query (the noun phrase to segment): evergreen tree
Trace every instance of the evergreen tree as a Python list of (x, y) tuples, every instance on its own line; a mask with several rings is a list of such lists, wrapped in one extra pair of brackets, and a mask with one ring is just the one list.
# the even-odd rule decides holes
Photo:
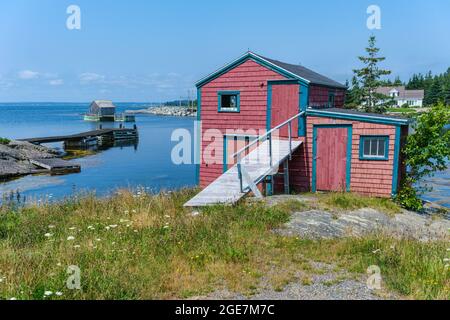
[(450, 81), (447, 81), (444, 87), (443, 93), (444, 97), (443, 102), (448, 106), (450, 106)]
[(384, 61), (385, 57), (378, 56), (380, 49), (376, 47), (376, 40), (375, 36), (370, 36), (368, 48), (366, 48), (367, 56), (361, 56), (357, 58), (364, 64), (364, 68), (353, 70), (361, 86), (360, 90), (363, 106), (367, 112), (382, 112), (386, 109), (382, 101), (388, 100), (389, 97), (375, 92), (375, 90), (380, 84), (380, 77), (384, 75), (389, 75), (391, 71), (378, 68), (378, 63)]
[(348, 80), (348, 78), (345, 83), (345, 85), (347, 88), (346, 92), (345, 93), (345, 104), (352, 104), (353, 100), (352, 102), (351, 92), (351, 88)]
[[(346, 97), (345, 108), (352, 109), (354, 109), (361, 105), (361, 96), (359, 84), (357, 79), (354, 75), (352, 78), (352, 82), (351, 86), (352, 87), (347, 90)], [(348, 85), (348, 80), (347, 82), (347, 87)]]
[(433, 80), (428, 90), (427, 89), (427, 94), (425, 95), (424, 104), (429, 106), (434, 105), (435, 105), (439, 102), (442, 97), (442, 90), (439, 79), (436, 75)]
[(401, 81), (399, 76), (397, 76), (394, 81), (393, 84), (393, 86), (403, 86), (403, 82)]

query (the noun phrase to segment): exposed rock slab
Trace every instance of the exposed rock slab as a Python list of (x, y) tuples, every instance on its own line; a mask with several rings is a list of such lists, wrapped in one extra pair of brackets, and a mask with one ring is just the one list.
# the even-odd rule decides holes
[(277, 230), (278, 233), (289, 236), (296, 236), (304, 238), (319, 239), (326, 239), (339, 238), (349, 236), (363, 236), (369, 234), (382, 233), (394, 236), (400, 238), (411, 238), (422, 241), (445, 240), (449, 240), (450, 221), (443, 219), (433, 219), (429, 217), (415, 213), (406, 211), (391, 217), (383, 213), (373, 209), (361, 209), (350, 212), (337, 214), (319, 210), (313, 210), (302, 212), (297, 212), (292, 215), (291, 219), (285, 226), (285, 228)]
[(35, 145), (28, 142), (16, 141), (11, 141), (8, 145), (0, 144), (0, 179), (7, 179), (23, 175), (31, 174), (36, 169), (34, 165), (29, 162), (30, 159), (47, 159), (59, 157), (59, 152), (43, 146)]

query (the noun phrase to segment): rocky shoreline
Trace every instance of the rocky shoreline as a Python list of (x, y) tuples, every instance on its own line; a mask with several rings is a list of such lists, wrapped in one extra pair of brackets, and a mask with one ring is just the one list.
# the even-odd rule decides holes
[(127, 110), (126, 113), (129, 114), (148, 114), (162, 116), (167, 116), (190, 117), (195, 117), (197, 114), (195, 109), (190, 108), (186, 107), (168, 106), (159, 106), (157, 107), (150, 107), (146, 109), (134, 110)]
[(6, 180), (30, 174), (36, 173), (37, 171), (36, 167), (29, 161), (32, 159), (43, 159), (58, 158), (62, 156), (58, 151), (42, 146), (32, 144), (28, 142), (18, 141), (13, 140), (6, 144), (0, 144), (0, 180)]

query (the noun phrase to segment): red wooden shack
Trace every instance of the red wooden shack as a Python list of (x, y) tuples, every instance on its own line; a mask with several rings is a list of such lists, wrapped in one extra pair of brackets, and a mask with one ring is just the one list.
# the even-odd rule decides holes
[[(197, 158), (199, 162), (197, 170), (198, 183), (204, 190), (186, 205), (195, 206), (219, 202), (234, 202), (250, 191), (257, 194), (261, 191), (267, 194), (284, 191), (348, 191), (380, 197), (390, 197), (396, 194), (404, 170), (400, 151), (408, 131), (408, 120), (400, 117), (366, 113), (343, 109), (346, 87), (339, 83), (302, 66), (290, 64), (267, 58), (251, 52), (247, 53), (202, 79), (196, 84), (198, 91), (198, 137)], [(258, 155), (259, 162), (245, 164), (240, 161), (258, 148), (265, 142), (264, 156)], [(272, 150), (274, 143), (278, 148), (277, 153)], [(221, 192), (227, 196), (220, 197)]]

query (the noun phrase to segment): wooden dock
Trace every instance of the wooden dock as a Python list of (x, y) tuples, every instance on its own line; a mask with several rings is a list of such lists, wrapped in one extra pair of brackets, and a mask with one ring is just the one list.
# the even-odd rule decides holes
[(26, 141), (35, 144), (51, 143), (60, 142), (67, 142), (72, 144), (87, 142), (100, 138), (108, 139), (112, 140), (127, 139), (138, 139), (138, 131), (136, 127), (132, 128), (108, 128), (89, 131), (71, 135), (54, 136), (22, 139), (19, 141)]
[(57, 158), (49, 158), (47, 159), (30, 159), (30, 163), (36, 166), (44, 169), (48, 171), (53, 174), (77, 173), (81, 171), (81, 168), (79, 164), (77, 164)]
[(289, 157), (292, 152), (299, 148), (302, 143), (301, 141), (292, 141), (292, 149), (289, 148), (289, 141), (283, 140), (273, 140), (272, 167), (270, 164), (269, 149), (269, 145), (268, 141), (263, 142), (255, 149), (248, 154), (242, 161), (242, 165), (246, 170), (246, 181), (243, 185), (244, 192), (241, 191), (237, 165), (232, 167), (193, 198), (183, 205), (186, 207), (198, 207), (219, 204), (234, 204), (251, 191), (251, 184), (256, 185), (269, 175), (274, 175), (279, 166)]

